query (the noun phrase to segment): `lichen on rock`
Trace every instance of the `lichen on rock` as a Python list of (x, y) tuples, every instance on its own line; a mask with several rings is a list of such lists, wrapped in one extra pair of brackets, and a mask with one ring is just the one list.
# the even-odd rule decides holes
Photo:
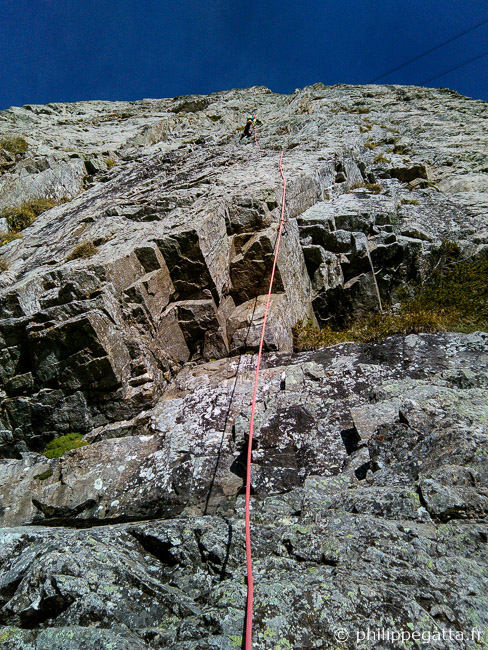
[[(0, 644), (8, 648), (172, 648), (176, 650), (241, 647), (246, 603), (243, 497), (255, 363), (281, 212), (280, 149), (287, 181), (284, 232), (277, 263), (258, 391), (251, 471), (253, 564), (255, 581), (254, 642), (259, 648), (336, 648), (339, 627), (352, 639), (369, 628), (426, 632), (486, 630), (488, 475), (487, 465), (488, 335), (484, 330), (486, 312), (484, 275), (487, 257), (486, 104), (440, 90), (393, 86), (314, 85), (284, 97), (261, 87), (170, 99), (23, 106), (0, 113), (0, 500)], [(461, 332), (420, 332), (413, 327), (379, 341), (373, 335), (294, 353), (293, 327), (338, 329), (373, 318), (384, 335), (390, 333), (378, 313), (378, 294), (391, 319), (401, 316), (402, 301), (429, 301), (438, 323), (447, 302), (464, 314)], [(252, 105), (263, 123), (259, 130), (261, 156), (253, 141), (239, 141), (242, 123)], [(38, 211), (17, 238), (12, 218), (41, 197), (50, 197), (49, 209)], [(28, 148), (11, 149), (23, 136), (29, 124)], [(474, 644), (432, 642), (432, 647), (470, 647)]]

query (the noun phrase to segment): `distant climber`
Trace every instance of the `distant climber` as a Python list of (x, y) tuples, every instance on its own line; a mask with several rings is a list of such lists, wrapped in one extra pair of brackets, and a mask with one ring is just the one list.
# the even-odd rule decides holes
[(262, 125), (262, 122), (256, 118), (257, 117), (254, 114), (248, 115), (246, 124), (240, 138), (241, 141), (245, 136), (252, 137), (252, 130), (258, 125)]

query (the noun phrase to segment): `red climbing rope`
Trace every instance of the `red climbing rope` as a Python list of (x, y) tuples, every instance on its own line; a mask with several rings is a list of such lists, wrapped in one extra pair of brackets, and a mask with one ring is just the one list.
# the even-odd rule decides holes
[(286, 180), (282, 168), (283, 151), (282, 150), (279, 163), (280, 172), (283, 180), (283, 189), (280, 224), (275, 248), (275, 252), (265, 310), (258, 353), (254, 384), (250, 422), (250, 427), (248, 445), (246, 478), (245, 513), (246, 552), (247, 572), (247, 582), (248, 586), (247, 595), (246, 626), (246, 641), (245, 646), (246, 650), (252, 650), (253, 594), (254, 596), (253, 584), (251, 546), (250, 517), (251, 462), (254, 420), (260, 366), (270, 302), (280, 242), (283, 228), (286, 190)]

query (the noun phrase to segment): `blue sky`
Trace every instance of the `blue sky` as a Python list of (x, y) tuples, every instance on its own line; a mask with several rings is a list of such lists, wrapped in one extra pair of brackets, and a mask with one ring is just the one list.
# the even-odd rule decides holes
[[(13, 105), (94, 99), (130, 100), (209, 92), (231, 88), (264, 85), (277, 92), (291, 92), (296, 88), (320, 81), (326, 84), (345, 83), (367, 83), (382, 73), (488, 18), (488, 5), (485, 0), (341, 0), (269, 0), (237, 2), (233, 0), (27, 0), (0, 0), (0, 109)], [(418, 61), (382, 79), (381, 83), (420, 84), (427, 79), (488, 50), (488, 27), (488, 23)], [(440, 77), (426, 85), (452, 88), (463, 94), (488, 101), (488, 55), (460, 69)]]

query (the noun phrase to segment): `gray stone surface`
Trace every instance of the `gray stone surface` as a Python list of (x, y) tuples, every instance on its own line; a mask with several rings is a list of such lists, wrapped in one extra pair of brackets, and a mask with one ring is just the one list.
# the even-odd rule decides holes
[[(71, 200), (40, 215), (22, 236), (0, 250), (8, 269), (0, 274), (0, 331), (7, 398), (15, 400), (4, 427), (12, 432), (27, 429), (7, 453), (14, 455), (24, 448), (37, 449), (47, 437), (64, 433), (67, 426), (53, 422), (42, 427), (25, 412), (26, 392), (36, 396), (33, 406), (55, 400), (61, 410), (78, 381), (78, 404), (69, 427), (81, 431), (115, 422), (113, 410), (104, 403), (118, 404), (120, 420), (134, 417), (143, 407), (155, 406), (176, 363), (202, 358), (207, 360), (256, 349), (257, 328), (245, 329), (256, 297), (267, 292), (280, 211), (281, 179), (278, 169), (279, 148), (284, 148), (284, 168), (287, 178), (286, 224), (275, 279), (274, 328), (266, 348), (290, 351), (292, 326), (303, 320), (340, 324), (379, 307), (372, 265), (383, 303), (395, 302), (397, 289), (418, 277), (443, 237), (458, 240), (466, 255), (485, 256), (482, 240), (474, 251), (470, 237), (486, 229), (483, 149), (486, 105), (441, 91), (416, 89), (408, 102), (400, 86), (326, 88), (318, 83), (286, 97), (258, 88), (217, 93), (206, 98), (149, 100), (137, 102), (86, 102), (15, 108), (0, 113), (0, 134), (25, 136), (29, 150), (8, 163), (0, 178), (0, 208), (40, 195)], [(76, 353), (90, 373), (114, 375), (103, 388), (107, 399), (74, 378), (45, 379), (37, 358), (71, 365)], [(239, 143), (239, 125), (251, 99), (264, 124), (259, 133), (263, 155), (250, 143)], [(92, 347), (64, 350), (69, 329), (94, 322)], [(88, 259), (67, 260), (78, 242), (93, 241), (98, 251)], [(460, 113), (470, 116), (461, 134), (453, 127)], [(363, 184), (377, 181), (382, 193), (375, 194)], [(15, 342), (8, 338), (13, 326), (16, 331)]]
[[(344, 627), (353, 638), (369, 627), (421, 631), (432, 636), (432, 647), (465, 648), (476, 644), (440, 641), (434, 634), (456, 634), (476, 627), (484, 635), (488, 584), (485, 576), (488, 502), (487, 424), (488, 416), (487, 333), (400, 336), (375, 345), (345, 344), (297, 355), (267, 354), (259, 388), (252, 473), (252, 502), (255, 597), (255, 640), (257, 647), (334, 647), (334, 632)], [(118, 432), (100, 428), (90, 445), (49, 461), (33, 453), (1, 462), (0, 617), (6, 647), (108, 647), (107, 628), (116, 647), (232, 648), (240, 646), (245, 605), (242, 477), (254, 357), (242, 356), (236, 382), (237, 359), (183, 367), (156, 407)], [(89, 526), (89, 530), (70, 530), (65, 526)]]
[[(0, 248), (0, 258), (9, 268), (0, 273), (0, 646), (11, 649), (241, 648), (246, 592), (242, 493), (255, 362), (281, 209), (280, 149), (287, 181), (286, 219), (270, 309), (258, 395), (251, 481), (255, 596), (254, 641), (258, 648), (391, 648), (399, 645), (355, 637), (371, 628), (430, 634), (432, 648), (486, 647), (488, 466), (487, 462), (488, 338), (487, 333), (398, 336), (373, 345), (345, 344), (293, 355), (292, 327), (298, 322), (340, 323), (378, 308), (373, 272), (384, 304), (396, 303), (398, 290), (421, 277), (444, 239), (458, 241), (462, 258), (485, 259), (487, 254), (487, 105), (444, 90), (394, 86), (326, 86), (315, 84), (286, 96), (261, 87), (173, 99), (18, 106), (0, 113), (0, 134), (25, 136), (29, 146), (25, 155), (0, 153), (0, 210), (37, 197), (70, 200), (41, 214), (16, 240)], [(50, 460), (41, 453), (49, 440), (70, 432), (81, 433), (87, 445)], [(252, 108), (263, 122), (258, 134), (263, 153), (239, 139), (245, 115)], [(68, 259), (82, 241), (96, 245), (93, 257)], [(349, 637), (344, 643), (336, 635), (341, 627)]]

